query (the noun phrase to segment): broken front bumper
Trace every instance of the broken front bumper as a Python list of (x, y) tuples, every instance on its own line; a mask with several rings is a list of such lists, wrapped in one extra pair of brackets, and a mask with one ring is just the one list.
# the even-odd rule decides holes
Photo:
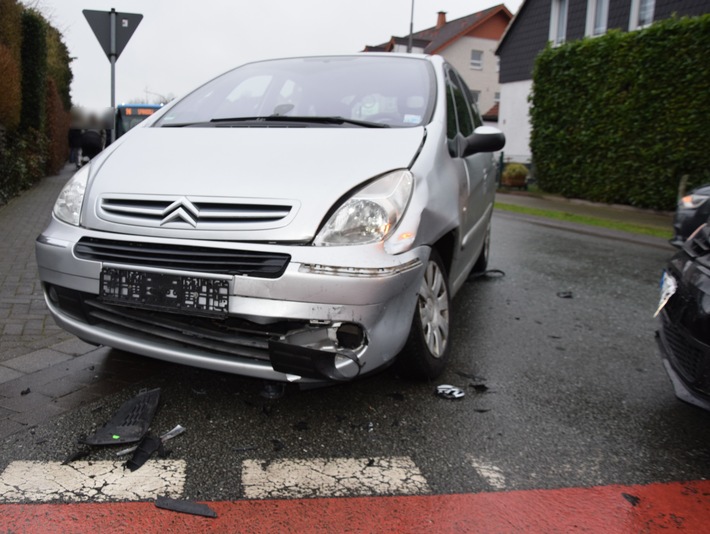
[[(297, 382), (347, 380), (385, 365), (395, 357), (407, 339), (416, 303), (418, 290), (429, 248), (419, 248), (397, 256), (388, 255), (380, 246), (331, 247), (289, 246), (159, 239), (130, 237), (123, 240), (127, 244), (139, 242), (148, 246), (190, 246), (232, 251), (263, 252), (288, 255), (290, 259), (280, 275), (274, 278), (235, 274), (229, 275), (123, 262), (99, 260), (77, 253), (77, 244), (82, 238), (105, 239), (105, 234), (89, 232), (54, 221), (36, 241), (37, 261), (48, 307), (56, 322), (64, 329), (87, 341), (177, 363), (270, 380)], [(228, 288), (224, 314), (219, 316), (112, 302), (102, 291), (101, 275), (107, 268), (135, 273), (169, 273), (174, 277), (196, 277), (201, 280), (224, 279)], [(122, 240), (121, 236), (110, 236), (113, 242)]]

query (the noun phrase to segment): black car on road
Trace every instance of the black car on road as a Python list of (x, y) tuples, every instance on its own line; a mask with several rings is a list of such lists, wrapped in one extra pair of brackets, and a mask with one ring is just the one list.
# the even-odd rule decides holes
[(671, 259), (663, 275), (661, 287), (661, 300), (657, 314), (660, 316), (660, 328), (658, 334), (658, 339), (664, 365), (673, 385), (677, 397), (692, 404), (710, 410), (710, 224), (706, 223), (694, 232)]

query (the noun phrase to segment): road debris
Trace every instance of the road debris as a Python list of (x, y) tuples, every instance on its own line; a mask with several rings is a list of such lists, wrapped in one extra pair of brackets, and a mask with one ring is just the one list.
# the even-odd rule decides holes
[(569, 291), (564, 291), (556, 293), (557, 297), (565, 299), (572, 299), (574, 295), (573, 296), (573, 292)]
[(464, 397), (465, 393), (462, 389), (452, 385), (445, 384), (439, 385), (436, 389), (436, 395), (442, 398), (449, 399), (460, 399)]
[[(182, 426), (178, 424), (176, 427), (160, 436), (160, 439), (163, 444), (169, 440), (183, 433), (186, 429)], [(136, 445), (117, 452), (116, 455), (120, 457), (130, 454), (134, 452), (138, 449), (138, 445)]]
[(205, 504), (199, 503), (193, 501), (173, 499), (172, 498), (160, 496), (155, 500), (155, 506), (159, 508), (171, 511), (212, 518), (217, 518), (217, 513)]
[(83, 443), (91, 445), (107, 445), (138, 442), (145, 436), (157, 408), (160, 396), (160, 387), (149, 391), (142, 390), (138, 395), (124, 403), (112, 418), (92, 435), (81, 439)]

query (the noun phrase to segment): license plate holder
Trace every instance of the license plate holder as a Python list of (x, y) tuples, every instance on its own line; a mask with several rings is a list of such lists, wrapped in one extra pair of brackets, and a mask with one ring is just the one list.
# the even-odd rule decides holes
[(208, 278), (196, 276), (127, 270), (115, 268), (103, 268), (100, 277), (100, 294), (102, 301), (112, 304), (176, 313), (211, 316), (224, 316), (228, 314), (229, 294), (229, 280)]

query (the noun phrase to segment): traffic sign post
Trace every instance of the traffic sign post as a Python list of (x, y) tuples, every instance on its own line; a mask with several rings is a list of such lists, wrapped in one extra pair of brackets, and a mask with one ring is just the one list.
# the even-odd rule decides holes
[[(115, 108), (115, 64), (118, 58), (143, 18), (143, 14), (122, 13), (116, 12), (113, 7), (110, 12), (106, 12), (90, 10), (83, 10), (83, 13), (109, 60), (111, 65), (111, 108)], [(111, 132), (111, 143), (115, 138), (115, 115), (114, 122)]]

